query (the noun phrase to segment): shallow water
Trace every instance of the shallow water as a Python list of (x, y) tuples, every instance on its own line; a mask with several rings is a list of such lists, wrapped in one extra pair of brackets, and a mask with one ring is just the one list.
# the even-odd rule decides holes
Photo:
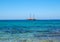
[(60, 20), (37, 20), (33, 21), (25, 20), (0, 20), (0, 42), (59, 42), (60, 40)]

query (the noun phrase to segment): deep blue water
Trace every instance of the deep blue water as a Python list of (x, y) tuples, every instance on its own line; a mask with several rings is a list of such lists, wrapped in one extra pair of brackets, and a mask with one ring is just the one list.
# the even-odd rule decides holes
[(49, 31), (47, 32), (51, 31), (49, 32), (54, 31), (56, 32), (57, 31), (55, 30), (60, 31), (60, 20), (0, 20), (0, 30), (3, 31), (9, 31), (7, 30), (11, 31), (15, 31), (13, 32), (17, 31), (22, 32), (26, 32), (31, 31), (29, 32), (36, 31), (34, 32), (38, 31), (36, 32), (41, 31)]

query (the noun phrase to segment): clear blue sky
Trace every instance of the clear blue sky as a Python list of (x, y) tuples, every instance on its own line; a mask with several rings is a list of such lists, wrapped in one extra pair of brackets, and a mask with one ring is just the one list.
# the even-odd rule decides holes
[(0, 0), (0, 19), (25, 19), (29, 18), (30, 13), (31, 15), (34, 14), (35, 14), (35, 18), (38, 19), (60, 19), (60, 0)]

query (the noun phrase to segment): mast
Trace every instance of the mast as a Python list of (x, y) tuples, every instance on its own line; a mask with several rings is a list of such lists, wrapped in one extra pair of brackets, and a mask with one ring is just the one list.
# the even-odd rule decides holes
[(31, 12), (29, 16), (31, 17), (28, 19), (32, 19)]
[(30, 18), (27, 19), (30, 20), (36, 20), (35, 17), (35, 15), (33, 13), (31, 16), (31, 12), (29, 16)]
[(35, 19), (35, 14), (33, 14), (33, 19)]

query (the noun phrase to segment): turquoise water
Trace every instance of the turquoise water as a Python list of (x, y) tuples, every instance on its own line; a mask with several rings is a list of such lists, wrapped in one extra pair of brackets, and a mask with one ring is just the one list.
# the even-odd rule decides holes
[[(52, 40), (53, 42), (59, 42), (60, 41), (60, 20), (32, 20), (32, 21), (31, 20), (0, 20), (0, 42), (8, 42), (9, 41), (9, 42), (37, 42), (37, 41), (35, 41), (35, 39), (38, 40), (38, 42), (42, 41), (41, 42), (51, 42), (47, 40)], [(54, 41), (55, 39), (56, 41)], [(39, 41), (39, 40), (41, 40)], [(33, 40), (33, 41), (32, 41)], [(46, 41), (45, 41), (46, 40)]]

